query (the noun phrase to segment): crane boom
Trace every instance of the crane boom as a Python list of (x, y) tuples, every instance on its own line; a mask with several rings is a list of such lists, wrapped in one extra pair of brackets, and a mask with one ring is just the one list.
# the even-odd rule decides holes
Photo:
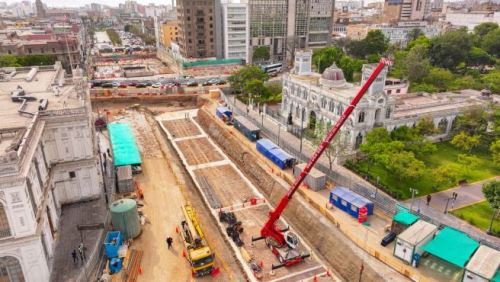
[(285, 245), (285, 239), (281, 230), (277, 227), (276, 223), (292, 197), (298, 189), (303, 181), (340, 129), (373, 82), (386, 65), (391, 65), (390, 61), (382, 58), (373, 72), (350, 103), (334, 126), (330, 130), (320, 145), (313, 154), (302, 171), (296, 178), (294, 182), (289, 189), (287, 193), (281, 200), (275, 210), (269, 213), (269, 219), (261, 230), (261, 238), (272, 238), (280, 245)]

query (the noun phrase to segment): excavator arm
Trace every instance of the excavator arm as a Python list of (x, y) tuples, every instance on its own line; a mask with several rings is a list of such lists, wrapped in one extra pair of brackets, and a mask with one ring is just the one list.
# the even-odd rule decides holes
[(376, 68), (345, 110), (340, 118), (327, 134), (325, 138), (316, 150), (302, 171), (296, 178), (294, 182), (289, 189), (287, 193), (281, 200), (275, 210), (269, 213), (269, 219), (261, 230), (261, 237), (253, 239), (257, 240), (266, 238), (273, 239), (277, 244), (282, 246), (286, 244), (283, 231), (278, 228), (276, 224), (291, 198), (298, 189), (305, 178), (331, 142), (359, 102), (376, 78), (386, 65), (392, 65), (391, 61), (385, 59), (381, 59)]

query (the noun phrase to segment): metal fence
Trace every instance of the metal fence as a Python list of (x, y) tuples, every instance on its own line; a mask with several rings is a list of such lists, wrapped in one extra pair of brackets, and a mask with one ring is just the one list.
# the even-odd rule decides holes
[[(389, 215), (395, 214), (395, 206), (397, 201), (382, 193), (378, 193), (377, 188), (369, 188), (362, 184), (352, 177), (343, 175), (318, 162), (316, 163), (315, 168), (324, 173), (329, 180), (341, 186), (345, 186), (350, 188), (357, 193), (367, 198), (371, 199), (378, 208)], [(248, 114), (237, 106), (234, 99), (230, 99), (225, 93), (221, 93), (222, 97), (231, 107), (237, 115), (243, 115), (259, 127), (264, 136), (265, 136), (271, 140), (298, 160), (302, 162), (307, 162), (310, 158), (310, 156), (303, 152), (301, 152), (290, 142), (285, 139), (281, 138), (280, 134), (266, 128), (262, 120), (258, 121), (252, 116)], [(286, 129), (289, 133), (293, 133), (283, 125), (283, 130)]]

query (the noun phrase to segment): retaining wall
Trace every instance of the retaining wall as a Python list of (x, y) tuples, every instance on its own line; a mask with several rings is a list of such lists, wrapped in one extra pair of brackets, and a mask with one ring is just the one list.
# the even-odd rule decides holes
[[(296, 194), (293, 200), (290, 201), (284, 213), (286, 220), (292, 224), (293, 228), (299, 232), (315, 249), (319, 254), (325, 260), (333, 267), (337, 274), (347, 281), (358, 280), (360, 268), (363, 258), (358, 255), (343, 241), (348, 239), (332, 224), (316, 210), (308, 205), (300, 195)], [(268, 199), (275, 207), (286, 191), (286, 187), (271, 176), (264, 168), (259, 165), (259, 160), (253, 153), (242, 147), (239, 141), (219, 124), (212, 115), (204, 109), (200, 109), (198, 113), (198, 121), (207, 133), (225, 152), (239, 167), (256, 186)], [(363, 274), (363, 281), (379, 281), (384, 280), (376, 271), (365, 263)]]

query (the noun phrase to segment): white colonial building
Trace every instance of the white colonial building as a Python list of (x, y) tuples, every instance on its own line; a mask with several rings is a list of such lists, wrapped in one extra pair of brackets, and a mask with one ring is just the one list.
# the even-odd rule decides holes
[[(446, 137), (450, 131), (455, 117), (461, 112), (474, 106), (487, 105), (486, 101), (491, 100), (490, 96), (475, 90), (464, 90), (457, 93), (443, 93), (435, 94), (421, 93), (392, 95), (388, 93), (386, 83), (387, 68), (385, 68), (375, 80), (341, 129), (342, 140), (354, 150), (362, 143), (367, 133), (376, 127), (384, 127), (391, 131), (400, 126), (414, 126), (424, 117), (431, 118), (439, 132), (434, 138)], [(311, 52), (301, 52), (296, 55), (295, 66), (292, 73), (283, 75), (283, 97), (281, 105), (281, 114), (289, 123), (314, 129), (329, 127), (335, 123), (360, 89), (362, 87), (346, 82), (342, 70), (334, 65), (328, 68), (321, 74), (310, 72)], [(366, 81), (376, 65), (364, 65), (362, 69), (362, 77), (361, 86)]]
[[(67, 79), (61, 66), (58, 62), (56, 65), (26, 69), (0, 69), (0, 76), (0, 277), (0, 281), (49, 281), (55, 246), (57, 240), (61, 205), (100, 196), (102, 186), (99, 169), (93, 129), (90, 117), (90, 107), (81, 71), (73, 71), (73, 79)], [(24, 91), (24, 97), (35, 97), (39, 101), (15, 100), (12, 95), (20, 95), (19, 91)]]

